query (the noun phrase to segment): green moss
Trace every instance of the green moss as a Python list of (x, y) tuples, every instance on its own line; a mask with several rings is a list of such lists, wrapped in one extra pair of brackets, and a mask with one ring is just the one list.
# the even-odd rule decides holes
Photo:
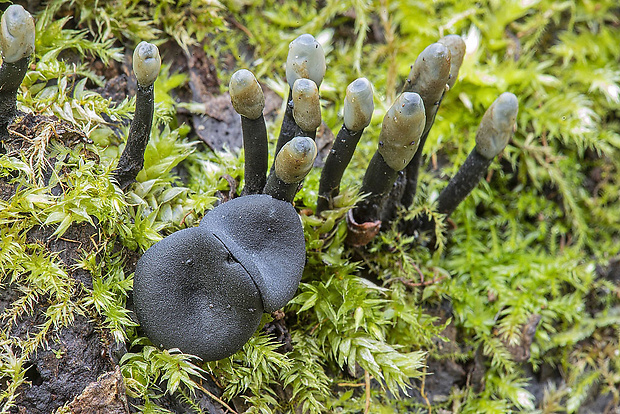
[[(258, 413), (293, 411), (300, 406), (304, 412), (361, 412), (369, 400), (371, 412), (427, 411), (429, 407), (412, 399), (394, 400), (413, 378), (422, 378), (430, 359), (474, 363), (478, 351), (483, 364), (481, 389), (470, 383), (431, 403), (431, 412), (576, 412), (594, 389), (611, 396), (613, 404), (620, 405), (619, 375), (620, 290), (596, 271), (618, 255), (620, 204), (619, 188), (620, 108), (619, 34), (616, 2), (492, 1), (395, 2), (329, 1), (320, 9), (315, 2), (216, 2), (55, 1), (37, 13), (37, 63), (28, 73), (17, 102), (21, 110), (60, 118), (94, 142), (66, 143), (49, 129), (27, 153), (0, 156), (0, 178), (19, 187), (13, 197), (0, 203), (0, 266), (3, 286), (18, 286), (20, 294), (3, 312), (0, 334), (0, 380), (9, 385), (0, 392), (0, 405), (8, 410), (25, 380), (25, 362), (49, 337), (51, 330), (72, 324), (76, 315), (87, 315), (131, 349), (120, 363), (130, 394), (140, 399), (143, 412), (158, 412), (157, 396), (178, 391), (190, 402), (207, 372), (224, 388), (224, 401), (240, 396)], [(321, 88), (324, 121), (335, 131), (341, 125), (345, 86), (361, 74), (372, 81), (375, 91), (376, 112), (344, 177), (338, 209), (328, 212), (326, 220), (302, 214), (309, 258), (298, 294), (285, 309), (294, 351), (282, 354), (271, 337), (259, 332), (234, 357), (205, 365), (188, 355), (157, 349), (138, 334), (125, 303), (133, 281), (124, 264), (131, 251), (141, 252), (174, 230), (195, 225), (215, 201), (215, 191), (229, 191), (225, 175), (241, 182), (243, 159), (232, 153), (210, 153), (189, 140), (190, 128), (177, 122), (176, 109), (193, 105), (176, 102), (171, 93), (188, 79), (164, 66), (158, 82), (155, 127), (137, 183), (124, 195), (108, 179), (120, 153), (134, 102), (129, 98), (115, 106), (87, 87), (104, 83), (87, 65), (56, 59), (66, 53), (117, 61), (139, 39), (172, 39), (186, 49), (209, 38), (208, 54), (220, 62), (230, 53), (240, 67), (252, 66), (258, 77), (284, 96), (284, 64), (288, 42), (303, 32), (313, 33), (326, 46), (328, 70)], [(456, 84), (443, 101), (424, 152), (442, 167), (423, 169), (416, 204), (402, 219), (423, 213), (434, 215), (433, 201), (473, 148), (475, 129), (486, 107), (504, 90), (517, 94), (520, 104), (517, 132), (501, 157), (492, 163), (489, 176), (452, 215), (447, 236), (407, 238), (395, 230), (384, 232), (365, 251), (346, 248), (344, 213), (359, 200), (356, 190), (377, 140), (380, 122), (420, 50), (448, 32), (466, 35), (469, 49)], [(58, 238), (78, 223), (94, 223), (102, 230), (94, 249), (83, 252), (76, 266), (93, 275), (93, 289), (79, 288), (69, 274), (74, 270), (27, 234), (42, 223)], [(544, 384), (544, 397), (536, 408), (523, 369), (508, 348), (520, 344), (522, 327), (536, 314), (541, 318), (532, 343), (529, 361), (536, 372), (546, 365), (561, 369), (561, 382)], [(22, 340), (12, 336), (10, 323), (31, 313), (40, 302), (45, 321)], [(297, 196), (296, 206), (314, 208), (320, 171), (312, 171)], [(447, 301), (452, 304), (452, 316), (444, 319), (432, 311)], [(368, 401), (365, 392), (365, 371), (373, 379)], [(53, 18), (79, 9), (73, 20)], [(445, 327), (455, 328), (458, 335), (449, 339)], [(188, 173), (185, 183), (179, 177), (180, 167)], [(64, 190), (56, 195), (51, 191), (57, 184)], [(448, 353), (439, 344), (454, 344)], [(272, 138), (278, 126), (268, 126)]]

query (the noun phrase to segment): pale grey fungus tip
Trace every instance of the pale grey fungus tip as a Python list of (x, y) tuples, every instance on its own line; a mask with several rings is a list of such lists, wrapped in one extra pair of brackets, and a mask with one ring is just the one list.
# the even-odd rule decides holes
[(311, 34), (304, 34), (293, 40), (289, 45), (289, 50), (286, 65), (286, 76), (288, 84), (292, 89), (296, 79), (305, 78), (313, 80), (319, 87), (325, 75), (326, 67), (324, 50), (318, 41)]
[(504, 92), (497, 98), (484, 114), (476, 135), (476, 149), (479, 154), (488, 159), (492, 159), (497, 155), (505, 148), (513, 133), (518, 112), (518, 102), (517, 97), (513, 94), (508, 92)]
[(397, 99), (387, 112), (384, 118), (382, 127), (379, 138), (379, 152), (388, 166), (394, 170), (399, 171), (405, 168), (409, 163), (413, 157), (418, 147), (421, 135), (425, 126), (426, 120), (424, 103), (417, 93), (408, 92), (404, 92)]
[[(450, 51), (444, 44), (438, 43), (433, 43), (424, 49), (418, 56), (413, 66), (409, 75), (409, 79), (414, 90), (423, 96), (431, 96), (438, 101), (445, 89), (446, 81), (449, 78), (451, 66), (451, 55)], [(435, 104), (437, 102), (425, 102), (426, 106)]]
[(450, 66), (450, 77), (447, 84), (450, 89), (453, 87), (458, 77), (458, 73), (463, 62), (466, 51), (466, 44), (460, 35), (447, 35), (439, 40), (438, 42), (446, 46), (450, 52), (451, 57)]
[(367, 127), (371, 121), (374, 108), (372, 84), (365, 78), (358, 78), (349, 84), (346, 90), (346, 95), (344, 103), (344, 126), (351, 131), (359, 131)]
[(29, 12), (19, 5), (11, 5), (6, 10), (2, 16), (0, 24), (0, 45), (2, 48), (2, 53), (3, 57), (6, 62), (13, 63), (21, 59), (29, 56), (34, 52), (35, 42), (35, 27), (34, 20)]
[(158, 48), (153, 44), (143, 41), (136, 46), (133, 55), (133, 69), (139, 85), (145, 87), (152, 85), (155, 81), (159, 73), (161, 65), (161, 60)]
[(308, 137), (295, 137), (282, 147), (275, 160), (275, 171), (278, 178), (288, 184), (299, 183), (308, 174), (312, 167), (317, 154), (317, 148), (314, 140)]
[(293, 117), (296, 123), (302, 130), (307, 132), (314, 131), (321, 125), (321, 112), (318, 88), (315, 82), (309, 79), (302, 78), (296, 80), (293, 86), (292, 92), (293, 104)]
[(232, 104), (236, 112), (249, 119), (257, 119), (262, 115), (265, 104), (265, 100), (263, 90), (252, 72), (246, 69), (241, 69), (232, 75), (229, 85), (229, 91)]

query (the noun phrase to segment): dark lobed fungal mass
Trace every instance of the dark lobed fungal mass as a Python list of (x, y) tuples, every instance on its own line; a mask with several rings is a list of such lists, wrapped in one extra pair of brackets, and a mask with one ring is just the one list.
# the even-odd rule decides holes
[(251, 195), (234, 199), (215, 208), (204, 217), (199, 227), (178, 231), (160, 241), (146, 251), (137, 264), (134, 282), (134, 300), (137, 316), (146, 334), (155, 345), (166, 348), (178, 348), (208, 361), (221, 359), (230, 356), (242, 347), (257, 329), (264, 311), (273, 311), (283, 306), (292, 298), (299, 284), (305, 261), (305, 243), (300, 220), (291, 204), (265, 195)]
[(217, 207), (206, 215), (200, 224), (200, 228), (207, 228), (223, 241), (225, 245), (250, 274), (261, 295), (265, 312), (271, 312), (281, 308), (294, 296), (302, 276), (306, 256), (303, 229), (298, 214), (290, 203), (273, 198), (268, 195), (249, 195), (232, 200)]

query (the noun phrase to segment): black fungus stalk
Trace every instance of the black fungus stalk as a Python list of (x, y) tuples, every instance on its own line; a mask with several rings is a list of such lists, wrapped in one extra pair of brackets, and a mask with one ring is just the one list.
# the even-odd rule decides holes
[(386, 163), (382, 155), (377, 150), (371, 160), (364, 176), (361, 191), (361, 193), (369, 194), (354, 209), (353, 216), (358, 223), (362, 223), (376, 221), (382, 208), (384, 199), (392, 187), (398, 175), (399, 171), (392, 168)]
[[(293, 108), (292, 89), (290, 89), (288, 95), (286, 107), (281, 126), (280, 131), (276, 145), (275, 153), (277, 154), (283, 146), (293, 138), (293, 137), (298, 136), (302, 133), (300, 128), (297, 125), (293, 117)], [(273, 171), (273, 165), (272, 168)]]
[[(292, 102), (294, 102), (292, 112), (295, 123), (294, 132), (298, 136), (302, 136), (307, 137), (314, 141), (316, 137), (316, 131), (321, 123), (321, 114), (318, 88), (315, 82), (309, 79), (301, 78), (295, 81), (292, 90)], [(273, 167), (270, 172), (267, 181), (274, 179), (277, 157), (282, 149), (291, 141), (288, 141), (281, 149), (277, 149), (276, 156)]]
[(336, 138), (324, 165), (320, 179), (316, 213), (318, 215), (323, 211), (334, 208), (333, 199), (338, 195), (343, 174), (351, 159), (362, 134), (364, 130), (370, 123), (374, 109), (372, 84), (365, 78), (358, 78), (347, 87), (344, 108), (344, 123)]
[(294, 102), (293, 101), (293, 86), (298, 79), (310, 79), (316, 84), (317, 88), (321, 85), (326, 70), (325, 57), (322, 47), (318, 41), (310, 34), (303, 34), (290, 43), (286, 66), (286, 76), (289, 87), (289, 92), (285, 111), (279, 136), (276, 145), (276, 154), (278, 154), (281, 148), (292, 139), (297, 136), (301, 136), (305, 134), (301, 128), (296, 123), (293, 113)]
[(296, 137), (283, 146), (283, 147), (276, 157), (274, 171), (269, 177), (263, 193), (270, 195), (274, 198), (292, 203), (296, 193), (300, 184), (311, 169), (317, 154), (317, 148), (314, 140), (308, 137)]
[(230, 80), (229, 90), (233, 107), (241, 116), (245, 162), (244, 177), (245, 185), (242, 195), (258, 194), (262, 192), (266, 182), (266, 176), (268, 165), (268, 143), (266, 127), (263, 112), (265, 101), (263, 91), (255, 77), (250, 71), (244, 69), (234, 73)]
[(489, 159), (483, 156), (474, 148), (470, 153), (466, 160), (457, 173), (450, 181), (446, 188), (440, 194), (437, 200), (437, 212), (449, 216), (477, 185), (481, 179), (485, 176), (493, 158)]
[(357, 223), (373, 222), (378, 220), (385, 196), (389, 193), (400, 171), (406, 167), (411, 160), (419, 144), (419, 139), (425, 124), (425, 114), (423, 102), (417, 93), (406, 92), (401, 94), (387, 112), (384, 118), (379, 140), (379, 147), (369, 164), (364, 177), (361, 190), (362, 193), (368, 194), (353, 211), (353, 217)]
[(405, 171), (406, 182), (400, 203), (407, 209), (412, 203), (417, 189), (418, 176), (422, 161), (423, 148), (433, 123), (450, 76), (450, 69), (451, 57), (450, 50), (444, 45), (440, 43), (433, 43), (421, 52), (415, 62), (405, 85), (403, 91), (418, 93), (422, 98), (426, 111), (426, 125), (421, 137), (419, 148)]
[(13, 120), (17, 114), (17, 108), (16, 101), (17, 93), (27, 71), (31, 55), (34, 51), (35, 33), (34, 19), (21, 5), (10, 5), (3, 15), (0, 24), (0, 43), (2, 47), (3, 62), (0, 68), (0, 143), (8, 140), (8, 126)]
[(150, 137), (154, 111), (154, 84), (159, 72), (161, 61), (158, 49), (155, 45), (142, 41), (135, 49), (133, 57), (133, 68), (138, 82), (136, 96), (136, 108), (133, 120), (130, 127), (127, 143), (119, 161), (114, 175), (121, 189), (125, 189), (133, 182), (144, 165), (144, 153)]
[[(437, 212), (449, 216), (470, 193), (487, 173), (488, 168), (495, 157), (504, 149), (513, 133), (518, 110), (518, 102), (516, 96), (511, 93), (502, 93), (484, 114), (476, 135), (476, 145), (459, 170), (440, 194), (437, 200)], [(422, 231), (433, 229), (434, 223), (425, 216), (418, 220), (417, 227)]]

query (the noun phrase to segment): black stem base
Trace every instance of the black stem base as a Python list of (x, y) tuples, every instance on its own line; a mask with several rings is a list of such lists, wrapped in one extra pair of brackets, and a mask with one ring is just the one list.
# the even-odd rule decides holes
[(450, 181), (447, 186), (440, 194), (437, 200), (437, 211), (448, 216), (450, 215), (478, 184), (481, 179), (485, 176), (492, 160), (484, 157), (474, 148), (470, 153), (466, 160), (457, 173)]
[(333, 208), (333, 198), (339, 194), (340, 185), (343, 174), (351, 159), (362, 134), (364, 130), (358, 131), (350, 131), (343, 125), (337, 136), (323, 168), (320, 179), (316, 213), (318, 215), (323, 211)]
[(398, 171), (393, 170), (384, 160), (380, 153), (377, 150), (371, 160), (364, 176), (361, 192), (370, 194), (365, 199), (361, 201), (353, 211), (353, 215), (357, 223), (373, 222), (378, 220), (383, 206), (385, 197), (391, 189), (398, 175)]
[(270, 174), (264, 189), (264, 193), (273, 197), (274, 198), (291, 203), (292, 203), (299, 187), (299, 183), (287, 183), (278, 178), (274, 171), (274, 173)]
[(262, 114), (258, 119), (251, 119), (241, 116), (243, 136), (243, 144), (245, 155), (245, 165), (244, 176), (245, 186), (241, 195), (261, 194), (266, 184), (266, 177), (268, 166), (268, 146), (267, 133), (264, 118)]
[[(14, 62), (3, 62), (0, 68), (0, 143), (7, 141), (9, 137), (8, 131), (8, 127), (17, 114), (16, 95), (27, 71), (30, 58), (26, 57)], [(4, 153), (4, 145), (0, 145), (0, 153)]]
[(133, 121), (132, 121), (126, 146), (121, 156), (114, 175), (121, 189), (125, 189), (134, 181), (144, 164), (144, 153), (149, 140), (151, 131), (154, 111), (154, 85), (144, 87), (138, 84), (136, 95), (136, 108)]
[[(472, 191), (486, 174), (492, 161), (479, 154), (475, 148), (470, 153), (466, 160), (457, 173), (450, 181), (440, 194), (437, 200), (437, 212), (443, 214), (447, 217), (451, 215), (458, 206)], [(405, 223), (404, 227), (406, 234), (413, 234), (414, 231), (425, 232), (432, 230), (435, 226), (435, 222), (426, 215), (419, 217), (412, 223)]]

